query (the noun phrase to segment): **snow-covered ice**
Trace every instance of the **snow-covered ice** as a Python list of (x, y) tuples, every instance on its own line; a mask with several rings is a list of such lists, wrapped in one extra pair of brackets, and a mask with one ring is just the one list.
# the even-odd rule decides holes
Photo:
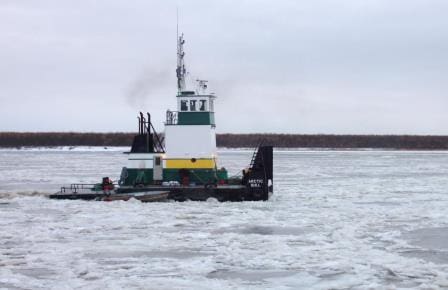
[[(404, 289), (408, 288), (439, 289), (448, 288), (448, 152), (370, 151), (275, 151), (275, 195), (267, 202), (222, 203), (214, 202), (169, 202), (163, 203), (60, 201), (48, 199), (43, 195), (57, 191), (61, 185), (76, 182), (98, 182), (103, 176), (118, 177), (127, 157), (119, 150), (0, 150), (0, 288), (17, 289), (233, 289)], [(249, 161), (252, 152), (247, 150), (220, 150), (220, 163), (235, 174)]]

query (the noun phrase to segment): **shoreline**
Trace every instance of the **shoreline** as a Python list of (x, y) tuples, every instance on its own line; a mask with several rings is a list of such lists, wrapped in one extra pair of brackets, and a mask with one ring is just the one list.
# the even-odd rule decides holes
[[(20, 147), (0, 147), (0, 152), (21, 151), (33, 151), (40, 152), (51, 151), (58, 152), (58, 151), (75, 152), (126, 152), (130, 150), (130, 146), (22, 146)], [(341, 148), (297, 147), (274, 147), (274, 152), (317, 152), (418, 152), (447, 153), (448, 149), (405, 149), (383, 148)], [(217, 147), (218, 151), (223, 152), (245, 151), (252, 152), (256, 149), (253, 147)]]
[[(316, 150), (429, 150), (448, 150), (448, 136), (430, 135), (425, 136), (421, 135), (331, 135), (317, 134), (313, 135), (297, 134), (217, 134), (217, 147), (222, 148), (253, 148), (257, 147), (261, 140), (265, 140), (265, 144), (273, 145), (277, 149), (282, 148), (289, 149), (306, 148)], [(47, 147), (77, 147), (81, 146), (94, 147), (129, 147), (132, 143), (135, 133), (91, 133), (69, 132), (0, 132), (0, 148)]]

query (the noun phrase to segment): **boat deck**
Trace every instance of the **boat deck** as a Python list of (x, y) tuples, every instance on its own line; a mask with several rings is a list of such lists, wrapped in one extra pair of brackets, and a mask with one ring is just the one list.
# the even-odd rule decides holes
[(186, 186), (164, 186), (154, 185), (143, 187), (119, 187), (113, 190), (94, 190), (94, 185), (82, 184), (73, 184), (69, 187), (62, 187), (60, 191), (48, 197), (52, 199), (66, 199), (97, 200), (109, 201), (116, 200), (127, 200), (134, 198), (144, 202), (161, 201), (169, 199), (178, 201), (195, 200), (202, 201), (210, 198), (214, 198), (220, 201), (233, 201), (256, 200), (266, 200), (262, 196), (258, 196), (251, 193), (246, 186), (240, 185), (222, 185), (207, 187), (198, 185)]
[(162, 201), (167, 200), (169, 195), (169, 191), (159, 191), (141, 192), (119, 193), (115, 191), (92, 191), (72, 192), (60, 192), (53, 194), (48, 197), (51, 199), (58, 199), (81, 200), (90, 200), (107, 201), (122, 200), (126, 201), (132, 198), (134, 198), (143, 202), (149, 202)]

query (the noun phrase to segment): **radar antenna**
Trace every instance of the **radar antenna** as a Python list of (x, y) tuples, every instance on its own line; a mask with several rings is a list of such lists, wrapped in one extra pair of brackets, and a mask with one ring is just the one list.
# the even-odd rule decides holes
[(196, 80), (198, 84), (197, 94), (205, 94), (206, 90), (208, 86), (207, 83), (209, 81), (205, 80), (198, 79)]

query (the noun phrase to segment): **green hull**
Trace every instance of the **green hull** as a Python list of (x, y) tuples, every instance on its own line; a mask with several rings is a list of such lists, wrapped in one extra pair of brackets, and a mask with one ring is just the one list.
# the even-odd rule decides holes
[(163, 169), (163, 180), (155, 182), (153, 178), (153, 169), (127, 169), (122, 172), (120, 180), (120, 185), (128, 186), (143, 185), (148, 185), (159, 184), (163, 182), (177, 182), (180, 184), (191, 184), (202, 185), (220, 183), (227, 183), (228, 179), (228, 175), (225, 169), (218, 170), (210, 169)]

